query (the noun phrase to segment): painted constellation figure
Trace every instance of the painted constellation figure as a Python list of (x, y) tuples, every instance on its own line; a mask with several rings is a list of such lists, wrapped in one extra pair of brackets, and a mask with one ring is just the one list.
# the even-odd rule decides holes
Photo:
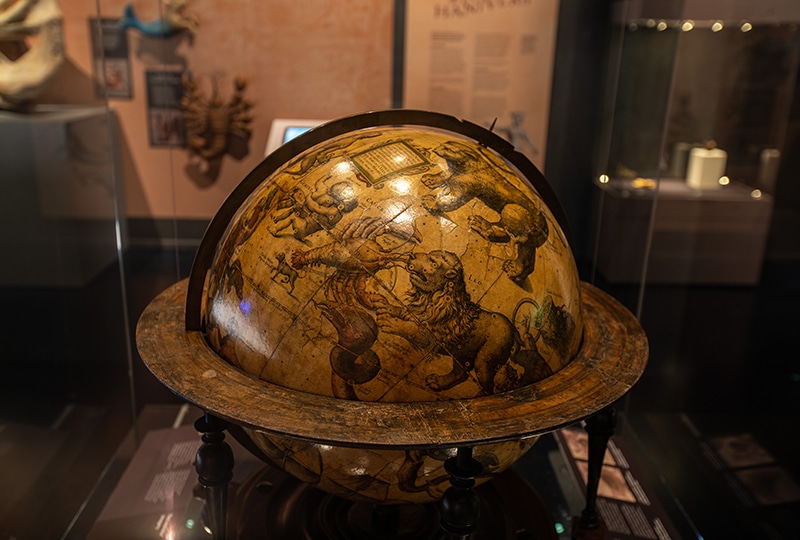
[[(530, 352), (522, 348), (523, 342), (511, 321), (501, 313), (488, 311), (471, 301), (465, 285), (461, 261), (455, 254), (445, 251), (432, 251), (425, 253), (415, 253), (410, 256), (406, 265), (412, 287), (407, 296), (407, 307), (386, 304), (378, 307), (378, 321), (382, 331), (400, 336), (419, 350), (433, 350), (452, 357), (452, 370), (444, 375), (430, 373), (424, 381), (434, 391), (446, 390), (466, 381), (472, 372), (484, 394), (492, 394), (530, 383), (532, 368), (524, 382), (514, 366), (524, 369), (523, 364), (530, 364)], [(536, 369), (539, 379), (552, 373), (546, 362), (540, 357), (542, 363)]]
[(332, 390), (335, 397), (358, 400), (353, 385), (366, 383), (374, 378), (380, 369), (380, 357), (371, 349), (378, 337), (378, 326), (373, 315), (368, 310), (374, 310), (377, 304), (383, 304), (388, 301), (381, 294), (368, 291), (367, 282), (378, 271), (399, 264), (406, 259), (406, 255), (387, 251), (378, 243), (377, 237), (386, 234), (396, 235), (405, 240), (419, 242), (415, 229), (389, 222), (382, 218), (361, 218), (350, 223), (344, 231), (340, 241), (336, 241), (315, 249), (293, 252), (291, 258), (294, 269), (322, 265), (335, 269), (334, 273), (329, 277), (324, 288), (326, 301), (316, 303), (322, 314), (337, 330), (338, 342), (329, 353), (332, 370)]
[(448, 170), (435, 174), (425, 174), (421, 180), (432, 191), (423, 197), (423, 204), (432, 214), (441, 215), (456, 210), (476, 198), (500, 215), (500, 220), (492, 222), (478, 215), (472, 217), (469, 227), (489, 241), (509, 244), (510, 254), (503, 267), (509, 278), (519, 285), (534, 271), (536, 251), (548, 238), (548, 227), (546, 219), (529, 197), (510, 183), (498, 168), (465, 144), (460, 142), (448, 141), (435, 148), (434, 152), (447, 162)]
[(289, 285), (289, 294), (293, 293), (296, 281), (299, 276), (298, 272), (292, 268), (290, 264), (286, 262), (286, 258), (284, 253), (280, 252), (276, 254), (276, 259), (277, 263), (275, 269), (273, 270), (271, 278), (276, 281)]
[(358, 206), (358, 198), (353, 184), (348, 181), (339, 181), (329, 185), (325, 183), (326, 177), (316, 182), (314, 190), (310, 195), (306, 195), (302, 190), (297, 189), (281, 197), (278, 203), (278, 209), (271, 217), (270, 233), (277, 237), (288, 230), (297, 240), (303, 241), (310, 235), (323, 229), (330, 230), (348, 213), (353, 211)]

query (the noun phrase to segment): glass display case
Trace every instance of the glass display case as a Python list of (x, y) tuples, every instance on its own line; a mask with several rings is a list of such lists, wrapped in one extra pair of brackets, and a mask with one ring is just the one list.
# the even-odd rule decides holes
[[(136, 325), (145, 307), (163, 290), (189, 276), (198, 247), (213, 216), (243, 179), (287, 139), (285, 126), (307, 129), (332, 119), (389, 108), (425, 109), (462, 118), (505, 138), (543, 172), (563, 209), (565, 229), (582, 280), (612, 295), (633, 313), (647, 333), (650, 359), (634, 390), (616, 404), (617, 426), (605, 462), (598, 508), (608, 530), (619, 538), (792, 538), (800, 526), (800, 446), (789, 431), (799, 408), (800, 367), (792, 351), (794, 306), (800, 298), (800, 189), (800, 9), (791, 2), (608, 0), (539, 0), (527, 2), (316, 0), (312, 1), (102, 0), (95, 2), (0, 2), (0, 176), (3, 180), (0, 291), (7, 313), (2, 329), (8, 351), (0, 398), (0, 476), (13, 487), (0, 496), (0, 538), (19, 538), (140, 538), (209, 538), (193, 460), (201, 439), (192, 423), (204, 414), (153, 377), (136, 348)], [(585, 425), (581, 422), (543, 436), (512, 468), (539, 494), (519, 506), (547, 513), (547, 537), (567, 538), (585, 503), (587, 466)], [(229, 436), (235, 455), (234, 493), (252, 493), (246, 504), (266, 504), (257, 490), (263, 463)], [(30, 66), (31, 80), (9, 69)]]
[(795, 513), (799, 503), (797, 445), (785, 428), (797, 410), (797, 363), (780, 350), (791, 350), (786, 321), (798, 284), (796, 229), (797, 123), (800, 101), (797, 82), (800, 57), (797, 7), (783, 3), (686, 2), (614, 2), (606, 99), (592, 184), (592, 276), (637, 311), (650, 340), (650, 361), (645, 376), (623, 404), (627, 433), (639, 446), (697, 537), (754, 538), (790, 538), (797, 526)]
[[(782, 147), (787, 131), (797, 69), (796, 24), (773, 15), (764, 21), (755, 13), (742, 12), (739, 17), (719, 5), (717, 17), (700, 19), (693, 15), (691, 2), (681, 11), (656, 17), (657, 7), (618, 7), (629, 14), (619, 23), (625, 25), (605, 168), (595, 181), (597, 192), (604, 191), (604, 212), (601, 225), (609, 229), (598, 246), (598, 269), (610, 281), (632, 281), (644, 276), (650, 283), (758, 284), (766, 250)], [(645, 257), (642, 231), (648, 231), (649, 203), (657, 198), (659, 202), (653, 206), (651, 240)], [(635, 262), (647, 260), (646, 274)]]

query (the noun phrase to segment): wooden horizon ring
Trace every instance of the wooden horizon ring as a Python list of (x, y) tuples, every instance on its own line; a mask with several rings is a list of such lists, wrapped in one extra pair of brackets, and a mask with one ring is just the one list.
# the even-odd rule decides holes
[(151, 372), (166, 386), (189, 402), (217, 416), (243, 427), (260, 430), (275, 435), (337, 446), (380, 448), (427, 448), (485, 444), (540, 435), (585, 419), (621, 398), (640, 378), (647, 362), (648, 344), (644, 331), (632, 313), (610, 295), (585, 282), (581, 283), (584, 335), (582, 344), (575, 358), (555, 374), (541, 381), (514, 391), (468, 399), (412, 402), (369, 402), (339, 399), (286, 388), (255, 378), (230, 364), (211, 349), (201, 332), (186, 330), (184, 315), (188, 280), (183, 280), (163, 291), (145, 309), (137, 324), (136, 339), (140, 355)]

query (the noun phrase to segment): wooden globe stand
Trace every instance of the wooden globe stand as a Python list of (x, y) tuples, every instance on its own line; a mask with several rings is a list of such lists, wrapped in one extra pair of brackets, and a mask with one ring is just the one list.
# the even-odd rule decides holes
[[(250, 525), (245, 535), (229, 533), (237, 530), (249, 514), (262, 515), (272, 501), (261, 501), (254, 504), (250, 499), (265, 476), (278, 473), (269, 467), (259, 472), (241, 494), (235, 519), (230, 519), (228, 512), (228, 491), (234, 465), (234, 458), (229, 445), (224, 440), (228, 423), (208, 414), (196, 420), (195, 427), (202, 436), (203, 445), (197, 453), (196, 466), (199, 482), (205, 488), (206, 513), (213, 540), (231, 538), (247, 538), (260, 525)], [(451, 540), (472, 538), (479, 524), (482, 500), (472, 484), (482, 465), (471, 457), (471, 447), (462, 447), (446, 466), (451, 475), (451, 488), (446, 491), (441, 503), (440, 520), (441, 528)], [(580, 517), (575, 517), (571, 537), (575, 540), (591, 540), (605, 538), (606, 528), (598, 514), (596, 503), (603, 458), (616, 423), (616, 412), (613, 405), (586, 420), (589, 439), (586, 505)], [(402, 514), (395, 506), (371, 506), (368, 519), (362, 511), (360, 527), (346, 538), (395, 540), (434, 538), (430, 508), (423, 508), (410, 517), (408, 511)], [(499, 507), (505, 518), (515, 520), (514, 539), (527, 538), (520, 531), (527, 531), (532, 539), (556, 538), (547, 507), (529, 485), (518, 481), (511, 487), (506, 479), (502, 484), (511, 501), (527, 501), (523, 508), (516, 512), (509, 512), (509, 503)], [(287, 540), (297, 537), (299, 526), (285, 531)], [(355, 529), (352, 523), (340, 526), (337, 531)], [(272, 540), (284, 538), (271, 527)], [(488, 527), (493, 532), (491, 538), (498, 539), (497, 527)], [(534, 517), (533, 522), (526, 523), (522, 516), (530, 517), (532, 512)], [(298, 512), (307, 517), (307, 508), (301, 508)], [(291, 478), (284, 474), (282, 482), (291, 482)], [(492, 484), (495, 488), (502, 481), (496, 479)], [(406, 528), (399, 530), (401, 520)], [(317, 504), (315, 508), (331, 508)], [(425, 505), (405, 505), (412, 508)], [(348, 504), (343, 499), (338, 504)], [(266, 517), (264, 523), (272, 523)], [(301, 523), (309, 524), (304, 518)], [(271, 487), (275, 479), (270, 479)], [(317, 498), (325, 497), (318, 493)]]
[(609, 406), (586, 420), (586, 429), (588, 436), (588, 454), (586, 500), (586, 506), (579, 517), (574, 518), (571, 536), (574, 540), (599, 540), (605, 537), (606, 528), (597, 511), (597, 497), (603, 462), (609, 439), (613, 435), (616, 424), (616, 411), (613, 406)]
[(203, 486), (205, 492), (206, 510), (206, 517), (214, 540), (223, 540), (226, 536), (228, 508), (229, 483), (233, 477), (234, 457), (231, 447), (225, 440), (225, 431), (228, 427), (228, 423), (211, 414), (207, 413), (195, 422), (195, 429), (202, 434), (203, 445), (197, 451), (195, 463), (199, 483)]
[(224, 539), (225, 500), (232, 462), (224, 437), (225, 422), (314, 441), (368, 448), (461, 448), (462, 458), (448, 468), (456, 486), (443, 513), (443, 529), (454, 538), (468, 538), (476, 523), (471, 480), (475, 466), (469, 464), (469, 449), (479, 444), (537, 436), (587, 419), (591, 447), (587, 506), (574, 533), (577, 539), (602, 529), (596, 513), (597, 484), (606, 444), (614, 428), (609, 408), (635, 384), (646, 366), (647, 340), (635, 317), (615, 299), (587, 283), (581, 284), (585, 317), (584, 340), (578, 355), (563, 369), (547, 379), (515, 391), (463, 401), (376, 403), (342, 400), (295, 391), (254, 379), (222, 360), (209, 348), (201, 332), (185, 330), (186, 281), (179, 282), (160, 294), (144, 311), (137, 326), (137, 340), (142, 357), (151, 371), (168, 387), (207, 413), (196, 426), (203, 435), (203, 446), (198, 453), (198, 475), (209, 493), (210, 518)]
[[(237, 186), (212, 220), (197, 251), (190, 278), (168, 288), (149, 304), (138, 321), (137, 340), (139, 351), (150, 371), (172, 390), (207, 413), (196, 424), (204, 439), (197, 460), (198, 475), (207, 492), (208, 514), (216, 539), (226, 537), (227, 491), (233, 465), (230, 449), (223, 439), (227, 422), (254, 437), (280, 441), (283, 451), (293, 443), (324, 447), (338, 452), (353, 449), (378, 453), (456, 454), (444, 466), (452, 486), (443, 494), (439, 514), (442, 530), (451, 539), (467, 539), (480, 532), (481, 525), (504, 513), (480, 496), (482, 486), (475, 487), (482, 465), (472, 454), (504, 445), (525, 448), (520, 443), (588, 418), (592, 450), (587, 506), (579, 523), (580, 531), (600, 531), (595, 502), (602, 456), (614, 423), (595, 415), (609, 408), (637, 382), (647, 362), (647, 340), (636, 318), (616, 300), (588, 283), (580, 283), (569, 251), (559, 251), (558, 267), (542, 266), (557, 274), (561, 265), (573, 309), (579, 321), (556, 372), (496, 394), (491, 380), (469, 399), (423, 394), (423, 399), (359, 400), (347, 378), (330, 363), (331, 372), (341, 379), (332, 393), (299, 390), (284, 381), (261, 377), (258, 370), (248, 373), (226, 360), (219, 341), (212, 348), (214, 322), (207, 336), (206, 324), (215, 312), (206, 310), (206, 290), (224, 294), (236, 278), (215, 273), (217, 254), (238, 245), (242, 235), (226, 236), (230, 226), (244, 226), (238, 212), (263, 183), (288, 163), (304, 163), (305, 152), (346, 134), (381, 127), (389, 144), (396, 126), (423, 126), (436, 130), (436, 147), (465, 158), (461, 151), (444, 148), (451, 142), (441, 133), (450, 132), (471, 139), (473, 147), (487, 148), (519, 175), (537, 194), (535, 204), (508, 211), (506, 227), (530, 232), (525, 249), (533, 247), (542, 228), (534, 218), (546, 206), (552, 228), (561, 230), (559, 250), (568, 250), (569, 236), (564, 215), (551, 187), (535, 166), (509, 143), (483, 127), (448, 116), (423, 111), (391, 110), (358, 115), (329, 123), (304, 134), (272, 153)], [(241, 319), (253, 334), (272, 328), (274, 301), (261, 303), (262, 327)], [(510, 184), (503, 208), (494, 209), (500, 216), (527, 196)], [(306, 349), (292, 349), (281, 360), (284, 371), (292, 371)], [(393, 518), (391, 510), (377, 510), (369, 520), (389, 527)], [(333, 376), (317, 352), (317, 364), (300, 364), (320, 367), (306, 376)], [(398, 492), (369, 500), (393, 503), (414, 500)], [(362, 271), (375, 262), (368, 256), (384, 253), (379, 246), (356, 261)], [(348, 284), (363, 302), (372, 303), (367, 292)], [(413, 256), (426, 257), (448, 253), (438, 248)], [(459, 358), (471, 370), (478, 358)], [(356, 349), (346, 343), (335, 346), (347, 353)], [(225, 329), (226, 337), (237, 337), (236, 327)], [(401, 358), (403, 353), (387, 349), (390, 358)], [(332, 493), (339, 487), (333, 479), (326, 485)], [(426, 211), (447, 212), (447, 204)], [(484, 316), (500, 316), (499, 312), (483, 310)], [(326, 480), (320, 468), (314, 481)], [(359, 335), (375, 333), (366, 325)], [(518, 286), (527, 276), (514, 275)], [(345, 264), (333, 256), (331, 266)], [(315, 305), (311, 295), (302, 306)], [(346, 494), (361, 495), (360, 487)], [(525, 268), (533, 272), (532, 257)], [(474, 157), (474, 164), (490, 162)], [(342, 246), (333, 242), (318, 247)], [(303, 343), (314, 341), (302, 334)], [(504, 265), (523, 262), (509, 259)], [(496, 206), (494, 195), (486, 199)], [(403, 351), (417, 350), (405, 345)], [(328, 291), (335, 297), (336, 287)]]
[[(487, 516), (486, 508), (481, 512), (482, 503), (487, 503), (474, 488), (474, 479), (480, 472), (481, 464), (472, 457), (471, 447), (460, 447), (455, 458), (449, 459), (445, 466), (451, 474), (451, 487), (445, 492), (438, 515), (441, 528), (449, 540), (473, 540), (482, 513), (491, 523), (498, 522), (498, 511), (515, 525), (509, 539), (534, 538), (541, 540), (557, 538), (548, 509), (535, 491), (524, 482), (497, 479), (491, 484), (509, 497), (500, 507), (490, 508), (496, 512)], [(277, 496), (265, 501), (252, 501), (260, 483), (267, 481), (272, 488), (278, 472), (268, 467), (258, 472), (240, 494), (233, 520), (228, 513), (229, 483), (233, 475), (234, 459), (230, 447), (224, 440), (228, 423), (207, 413), (196, 421), (195, 427), (202, 436), (203, 445), (197, 452), (196, 467), (200, 484), (204, 487), (208, 525), (214, 540), (256, 537), (267, 537), (259, 531), (263, 524), (249, 524), (247, 515), (266, 516), (269, 505), (288, 498)], [(328, 513), (320, 513), (318, 521), (324, 523), (319, 538), (334, 538), (333, 534), (340, 534), (342, 539), (375, 540), (418, 540), (436, 536), (430, 505), (405, 505), (404, 510), (413, 509), (420, 511), (403, 512), (396, 506), (369, 505), (369, 512), (342, 512), (335, 504), (319, 505), (325, 495), (318, 491), (310, 504), (292, 510), (304, 517), (295, 527), (286, 526), (283, 533), (275, 533), (274, 519), (263, 517), (273, 540), (297, 538), (299, 534), (315, 534), (308, 529), (308, 509), (333, 509)], [(596, 503), (603, 458), (616, 424), (616, 410), (610, 406), (586, 420), (586, 428), (589, 438), (586, 504), (581, 516), (575, 517), (571, 537), (575, 540), (604, 539), (607, 528), (598, 515)], [(501, 538), (496, 524), (487, 526), (493, 539)], [(335, 519), (343, 513), (349, 517), (356, 516), (358, 527), (346, 519)], [(514, 502), (526, 501), (521, 508), (509, 511)], [(328, 498), (338, 499), (338, 507), (348, 502), (328, 494)], [(293, 482), (291, 477), (283, 474), (282, 483)], [(294, 490), (302, 489), (302, 483), (295, 481)], [(247, 523), (245, 533), (241, 534), (242, 523)], [(283, 507), (273, 513), (287, 513)], [(506, 472), (506, 478), (514, 473)]]
[[(250, 476), (242, 485), (231, 488), (231, 504), (228, 511), (227, 530), (229, 540), (259, 538), (274, 540), (319, 539), (334, 540), (441, 540), (447, 537), (441, 526), (441, 505), (437, 502), (421, 504), (377, 505), (365, 502), (355, 502), (323, 492), (273, 467), (265, 467)], [(515, 472), (507, 471), (491, 481), (475, 488), (480, 497), (480, 520), (469, 538), (473, 540), (523, 540), (529, 538), (556, 540), (555, 526), (548, 507), (535, 490)]]
[[(255, 472), (240, 486), (209, 482), (210, 477), (229, 479), (233, 464), (227, 444), (208, 443), (207, 431), (203, 437), (205, 443), (198, 453), (204, 459), (198, 459), (198, 475), (205, 490), (206, 505), (204, 519), (215, 540), (228, 539), (268, 538), (272, 540), (318, 539), (331, 540), (428, 540), (455, 539), (490, 540), (556, 540), (554, 521), (545, 502), (533, 488), (514, 471), (507, 471), (488, 483), (464, 492), (469, 502), (464, 504), (463, 496), (445, 497), (441, 503), (407, 504), (385, 506), (347, 500), (321, 491), (271, 466), (266, 466)], [(198, 420), (198, 427), (209, 429), (208, 422), (217, 430), (226, 423), (205, 415)], [(462, 452), (460, 460), (467, 459), (466, 467), (474, 472), (481, 465), (467, 457), (469, 452)], [(454, 488), (461, 481), (471, 481), (456, 470)], [(221, 431), (214, 431), (212, 438), (225, 437)], [(460, 468), (457, 457), (452, 459), (452, 466)]]

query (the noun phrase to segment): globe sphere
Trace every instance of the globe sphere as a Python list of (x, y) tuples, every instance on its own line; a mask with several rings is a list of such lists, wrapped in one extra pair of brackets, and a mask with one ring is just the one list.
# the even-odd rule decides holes
[[(566, 233), (531, 180), (499, 151), (465, 134), (428, 125), (399, 124), (346, 130), (309, 145), (302, 137), (294, 145), (308, 145), (263, 178), (234, 213), (214, 250), (202, 310), (206, 340), (216, 354), (249, 376), (286, 389), (349, 401), (395, 403), (465, 400), (510, 392), (547, 380), (570, 363), (581, 345), (583, 329), (580, 282)], [(286, 437), (247, 427), (246, 432), (268, 460), (300, 479), (342, 497), (378, 503), (423, 502), (440, 497), (447, 484), (443, 463), (456, 450), (444, 448), (365, 449)], [(532, 437), (477, 446), (474, 455), (484, 466), (481, 482), (511, 466), (536, 440)]]

